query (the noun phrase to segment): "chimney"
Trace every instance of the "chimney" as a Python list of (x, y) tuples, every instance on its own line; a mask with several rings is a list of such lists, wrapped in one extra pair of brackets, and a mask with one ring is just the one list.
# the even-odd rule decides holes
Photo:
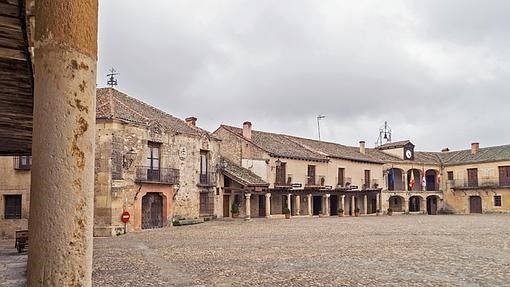
[(359, 144), (360, 152), (361, 154), (365, 154), (366, 152), (365, 145), (365, 141), (360, 141)]
[(249, 140), (251, 140), (252, 136), (252, 126), (251, 122), (247, 121), (243, 123), (243, 137)]
[(477, 153), (479, 149), (479, 143), (477, 142), (475, 142), (471, 144), (471, 152), (473, 155)]
[(196, 117), (189, 117), (185, 119), (185, 120), (188, 125), (192, 127), (196, 127), (196, 123), (197, 119)]
[(443, 153), (449, 152), (451, 150), (447, 147), (445, 148), (444, 148), (440, 151)]

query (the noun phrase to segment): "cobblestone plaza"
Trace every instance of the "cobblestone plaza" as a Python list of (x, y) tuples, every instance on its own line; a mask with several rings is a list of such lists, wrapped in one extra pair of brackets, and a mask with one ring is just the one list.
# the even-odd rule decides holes
[(94, 243), (94, 261), (93, 286), (510, 286), (510, 215), (428, 216), (416, 215), (412, 216), (384, 216), (275, 219), (258, 219), (247, 222), (241, 220), (229, 221), (214, 221), (198, 225), (177, 227), (134, 233), (114, 238), (95, 238)]

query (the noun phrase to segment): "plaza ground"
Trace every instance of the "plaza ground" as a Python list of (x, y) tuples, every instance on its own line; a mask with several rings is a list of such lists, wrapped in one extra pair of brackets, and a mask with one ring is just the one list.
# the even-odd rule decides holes
[(115, 238), (95, 238), (94, 269), (93, 276), (94, 286), (510, 286), (510, 215), (490, 215), (442, 216), (410, 215), (404, 216), (307, 218), (279, 219), (256, 219), (250, 222), (238, 221), (215, 221), (198, 225), (177, 227), (134, 233)]
[[(229, 221), (213, 221), (198, 225), (167, 228), (133, 233), (114, 238), (95, 238), (94, 243), (94, 259), (93, 286), (510, 286), (510, 215), (490, 215), (440, 216), (411, 215), (407, 216), (371, 216), (355, 218), (351, 217), (272, 219), (257, 219), (247, 222), (241, 220)], [(0, 241), (0, 286), (24, 286), (26, 255), (17, 255), (12, 241)]]

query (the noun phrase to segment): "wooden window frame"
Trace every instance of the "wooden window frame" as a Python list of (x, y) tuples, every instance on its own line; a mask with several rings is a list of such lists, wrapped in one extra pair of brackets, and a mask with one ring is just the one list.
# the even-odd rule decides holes
[[(5, 195), (4, 196), (4, 218), (7, 219), (21, 219), (22, 217), (22, 207), (23, 203), (21, 194), (7, 194)], [(19, 206), (17, 201), (15, 205), (8, 205), (9, 203), (9, 197), (14, 198), (16, 198), (18, 202), (19, 200)], [(12, 208), (16, 209), (14, 213), (9, 212)]]
[(447, 171), (447, 180), (452, 181), (454, 180), (454, 172), (452, 171)]
[[(500, 195), (494, 195), (493, 198), (494, 207), (502, 207), (502, 196)], [(498, 201), (496, 200), (498, 197)], [(499, 203), (499, 204), (496, 203), (500, 202)]]

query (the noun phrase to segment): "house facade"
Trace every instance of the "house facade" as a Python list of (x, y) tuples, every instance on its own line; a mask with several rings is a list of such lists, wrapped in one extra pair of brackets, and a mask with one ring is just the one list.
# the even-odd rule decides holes
[[(134, 230), (157, 228), (169, 225), (173, 218), (197, 218), (207, 216), (222, 216), (221, 190), (218, 171), (219, 159), (219, 140), (207, 132), (196, 126), (196, 118), (191, 117), (183, 121), (111, 88), (97, 90), (96, 138), (94, 228), (94, 236), (110, 236)], [(126, 211), (132, 216), (126, 225), (121, 220), (121, 216)]]
[(0, 158), (0, 238), (13, 238), (16, 230), (20, 230), (27, 229), (28, 225), (30, 185), (30, 180), (31, 156), (4, 156)]
[(245, 122), (242, 128), (221, 125), (213, 134), (222, 140), (220, 151), (223, 157), (259, 176), (269, 187), (255, 191), (239, 190), (230, 192), (226, 181), (224, 198), (235, 198), (230, 200), (239, 204), (241, 216), (250, 217), (281, 217), (287, 207), (293, 216), (334, 216), (341, 212), (345, 214), (353, 214), (357, 209), (362, 214), (376, 214), (381, 208), (381, 183), (384, 163), (367, 153), (363, 142), (357, 148), (285, 135), (252, 130), (250, 122)]

